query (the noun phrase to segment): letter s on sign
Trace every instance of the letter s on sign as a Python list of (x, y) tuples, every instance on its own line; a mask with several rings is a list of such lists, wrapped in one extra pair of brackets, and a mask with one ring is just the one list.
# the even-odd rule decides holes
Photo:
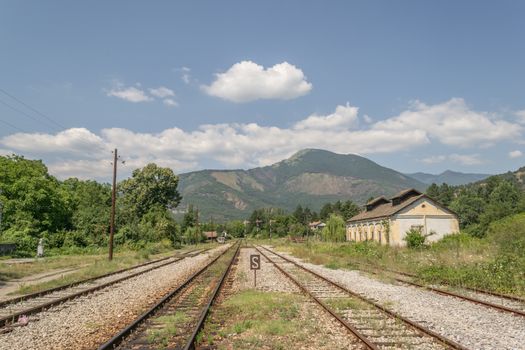
[(260, 268), (260, 255), (256, 254), (254, 255), (250, 255), (250, 269), (255, 270), (261, 269)]

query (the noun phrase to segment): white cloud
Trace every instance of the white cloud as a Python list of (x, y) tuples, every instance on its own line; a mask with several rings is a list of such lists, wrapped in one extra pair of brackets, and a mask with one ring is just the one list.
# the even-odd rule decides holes
[(429, 164), (435, 164), (440, 163), (446, 160), (447, 158), (447, 156), (443, 155), (433, 155), (435, 156), (430, 156), (422, 159), (421, 161), (424, 163)]
[(511, 158), (518, 158), (522, 156), (524, 154), (519, 150), (515, 150), (508, 153), (510, 159)]
[(367, 123), (369, 124), (373, 122), (373, 119), (369, 116), (365, 114), (363, 117), (363, 120)]
[(164, 104), (171, 107), (178, 106), (178, 104), (173, 97), (175, 97), (175, 92), (167, 87), (163, 86), (148, 89), (150, 95), (147, 94), (146, 91), (141, 89), (141, 84), (136, 82), (135, 86), (125, 87), (124, 84), (117, 80), (113, 81), (113, 88), (109, 90), (106, 90), (106, 95), (112, 97), (117, 97), (124, 100), (135, 103), (142, 102), (150, 102), (158, 99), (162, 100)]
[(432, 105), (427, 105), (418, 101), (414, 102), (409, 110), (403, 112), (398, 116), (376, 123), (375, 128), (384, 130), (399, 131), (411, 130), (415, 129), (424, 131), (431, 139), (435, 139), (446, 145), (465, 147), (474, 146), (487, 147), (498, 141), (511, 139), (519, 137), (524, 128), (518, 124), (510, 122), (484, 112), (472, 111), (461, 98), (454, 98), (443, 103)]
[(111, 97), (111, 96), (115, 97), (131, 102), (135, 103), (142, 102), (149, 102), (154, 100), (151, 97), (146, 95), (144, 91), (136, 87), (132, 86), (128, 87), (124, 87), (119, 83), (118, 85), (107, 92), (107, 96)]
[(112, 147), (105, 140), (84, 128), (70, 128), (53, 135), (41, 133), (18, 133), (10, 135), (0, 139), (0, 143), (18, 152), (25, 152), (43, 154), (53, 153), (59, 155), (72, 155), (91, 158), (96, 157), (99, 153), (110, 149)]
[(182, 73), (181, 78), (185, 84), (190, 84), (191, 80), (191, 77), (190, 73), (191, 69), (187, 67), (182, 67), (181, 69)]
[(469, 166), (472, 165), (476, 165), (483, 164), (483, 162), (480, 158), (480, 154), (451, 154), (450, 156), (449, 154), (449, 159), (455, 162), (460, 164)]
[(449, 155), (436, 155), (427, 157), (420, 160), (424, 163), (429, 164), (436, 164), (441, 163), (446, 161), (450, 161), (456, 163), (467, 166), (476, 165), (482, 164), (483, 162), (480, 158), (480, 154), (458, 154), (454, 153)]
[(525, 110), (522, 110), (515, 112), (515, 114), (517, 117), (519, 123), (524, 124), (525, 124)]
[(238, 103), (254, 101), (260, 99), (281, 99), (286, 100), (296, 98), (304, 95), (311, 91), (312, 87), (311, 83), (307, 82), (306, 78), (301, 69), (287, 62), (280, 63), (266, 69), (262, 66), (250, 61), (243, 61), (235, 64), (223, 73), (216, 74), (216, 80), (209, 86), (203, 85), (201, 87), (207, 94)]
[(312, 115), (307, 118), (296, 123), (294, 127), (299, 130), (304, 129), (337, 129), (346, 128), (354, 126), (357, 122), (358, 116), (358, 112), (359, 108), (351, 106), (347, 102), (346, 106), (337, 105), (335, 112), (332, 114), (325, 116)]
[[(500, 140), (499, 135), (487, 129), (485, 137), (475, 128), (474, 121), (483, 126), (488, 125), (499, 128), (501, 123), (510, 124), (506, 133), (521, 136), (519, 125), (491, 117), (487, 113), (475, 112), (461, 107), (463, 101), (449, 101), (438, 105), (419, 105), (386, 120), (373, 123), (360, 123), (357, 107), (348, 104), (337, 106), (332, 113), (311, 115), (288, 127), (264, 126), (254, 123), (207, 124), (190, 131), (174, 128), (170, 128), (158, 133), (141, 133), (122, 128), (107, 128), (96, 134), (84, 128), (68, 129), (56, 134), (33, 134), (19, 133), (0, 138), (0, 147), (30, 156), (44, 158), (54, 174), (63, 177), (74, 175), (91, 177), (97, 174), (96, 167), (105, 166), (111, 155), (111, 150), (116, 147), (127, 162), (127, 172), (151, 162), (171, 167), (177, 172), (192, 170), (204, 167), (208, 161), (227, 167), (248, 167), (268, 165), (283, 159), (303, 148), (320, 148), (340, 153), (372, 154), (402, 152), (421, 147), (436, 140), (446, 144), (457, 141), (455, 135), (465, 134), (465, 139), (458, 145), (478, 147)], [(482, 159), (478, 153), (470, 154), (453, 153), (446, 155), (437, 155), (421, 159), (423, 163), (433, 164), (446, 161), (467, 165), (482, 164)], [(446, 136), (440, 128), (445, 128), (451, 134)], [(450, 120), (450, 113), (455, 117), (456, 122)], [(468, 136), (471, 131), (476, 137)], [(508, 142), (508, 137), (500, 139)]]
[(156, 97), (161, 98), (171, 97), (175, 96), (175, 95), (174, 91), (166, 87), (162, 86), (161, 87), (155, 88), (150, 88), (149, 90), (150, 94)]
[(172, 107), (174, 107), (178, 106), (178, 104), (174, 99), (168, 98), (166, 99), (164, 99), (163, 102), (165, 105)]

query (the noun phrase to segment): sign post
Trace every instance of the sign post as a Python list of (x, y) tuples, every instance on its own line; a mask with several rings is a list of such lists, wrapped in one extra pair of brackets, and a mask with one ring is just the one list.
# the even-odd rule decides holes
[(256, 271), (260, 269), (260, 255), (258, 254), (254, 254), (250, 255), (250, 269), (254, 271), (254, 287), (256, 287)]

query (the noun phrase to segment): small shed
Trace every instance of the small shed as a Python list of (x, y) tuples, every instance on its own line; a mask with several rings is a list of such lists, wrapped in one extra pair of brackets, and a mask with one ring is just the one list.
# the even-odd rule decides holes
[(215, 231), (206, 231), (202, 233), (205, 235), (207, 240), (213, 240), (217, 238), (218, 236), (217, 232)]

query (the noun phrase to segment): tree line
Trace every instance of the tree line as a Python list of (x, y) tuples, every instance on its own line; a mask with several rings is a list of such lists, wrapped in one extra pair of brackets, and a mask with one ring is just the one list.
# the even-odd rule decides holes
[[(300, 205), (291, 213), (279, 208), (262, 208), (254, 210), (246, 220), (234, 220), (223, 223), (199, 222), (198, 209), (190, 205), (180, 223), (175, 220), (173, 211), (182, 199), (177, 189), (179, 178), (171, 169), (149, 164), (143, 168), (134, 170), (131, 177), (118, 183), (116, 244), (127, 244), (138, 247), (149, 242), (168, 241), (175, 245), (200, 242), (205, 239), (203, 232), (208, 231), (226, 232), (233, 237), (253, 236), (260, 237), (307, 236), (315, 234), (326, 240), (335, 241), (344, 240), (346, 220), (359, 213), (361, 208), (350, 200), (323, 204), (319, 212)], [(99, 247), (107, 244), (111, 201), (111, 185), (90, 180), (81, 180), (74, 178), (61, 181), (49, 174), (47, 168), (42, 161), (25, 159), (22, 155), (0, 156), (0, 241), (16, 243), (19, 251), (34, 252), (40, 238), (44, 238), (47, 247)], [(525, 194), (517, 183), (501, 176), (493, 176), (480, 183), (458, 186), (432, 184), (427, 190), (427, 194), (451, 209), (459, 216), (461, 230), (477, 237), (483, 237), (489, 224), (504, 217), (525, 211)], [(322, 220), (326, 225), (322, 230), (311, 230), (309, 223)]]
[(450, 186), (446, 184), (439, 185), (435, 184), (430, 185), (426, 192), (431, 197), (453, 210), (459, 216), (460, 227), (462, 231), (477, 237), (484, 237), (489, 226), (493, 222), (508, 216), (523, 212), (525, 211), (525, 193), (516, 183), (501, 176), (492, 176), (482, 182), (458, 186)]
[[(91, 180), (81, 180), (74, 178), (61, 181), (49, 174), (47, 168), (42, 161), (25, 159), (22, 155), (0, 156), (0, 201), (2, 217), (0, 225), (0, 241), (16, 243), (18, 252), (34, 252), (40, 238), (44, 239), (47, 247), (94, 247), (107, 245), (111, 202), (111, 186)], [(175, 243), (181, 240), (180, 230), (170, 210), (176, 207), (182, 199), (177, 191), (178, 178), (171, 169), (158, 167), (154, 164), (149, 164), (143, 168), (134, 170), (131, 177), (118, 183), (117, 218), (116, 244), (131, 242), (138, 244), (146, 242), (155, 242), (165, 239)]]

